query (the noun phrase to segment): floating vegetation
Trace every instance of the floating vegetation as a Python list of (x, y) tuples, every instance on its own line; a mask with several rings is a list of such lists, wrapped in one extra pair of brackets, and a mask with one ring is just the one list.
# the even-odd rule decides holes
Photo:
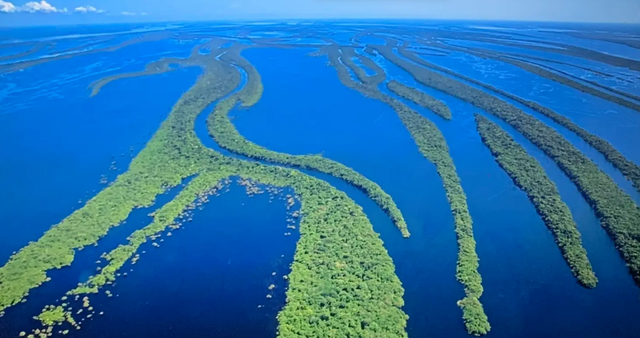
[(583, 286), (591, 288), (595, 287), (598, 281), (587, 256), (586, 250), (582, 247), (580, 234), (567, 205), (563, 202), (555, 185), (547, 176), (541, 165), (532, 157), (504, 131), (496, 124), (481, 115), (475, 114), (479, 134), (499, 164), (514, 181), (518, 187), (526, 193), (547, 226), (552, 232), (559, 247), (573, 274)]
[(500, 118), (512, 126), (557, 163), (562, 171), (572, 180), (595, 211), (603, 227), (614, 241), (617, 248), (625, 261), (636, 284), (640, 285), (640, 228), (636, 225), (640, 224), (640, 210), (628, 194), (624, 193), (608, 175), (557, 132), (537, 119), (514, 106), (489, 94), (451, 78), (404, 60), (393, 53), (391, 45), (377, 47), (386, 58), (411, 74), (419, 82), (426, 86), (431, 87), (468, 102)]
[(65, 322), (68, 314), (67, 314), (62, 306), (52, 307), (54, 306), (49, 306), (44, 309), (40, 314), (38, 318), (43, 324), (49, 326), (60, 323)]
[(476, 335), (483, 335), (489, 332), (491, 328), (480, 300), (483, 290), (481, 276), (478, 271), (479, 265), (479, 259), (476, 252), (476, 244), (473, 234), (472, 219), (469, 213), (465, 194), (444, 137), (438, 128), (433, 122), (411, 109), (401, 102), (381, 92), (375, 85), (364, 85), (353, 81), (348, 71), (338, 60), (339, 54), (339, 49), (335, 47), (325, 49), (331, 64), (336, 70), (339, 78), (344, 85), (358, 91), (364, 95), (384, 102), (394, 109), (403, 124), (408, 130), (422, 155), (435, 165), (443, 183), (453, 216), (458, 244), (458, 258), (456, 276), (459, 282), (465, 286), (465, 298), (457, 302), (463, 312), (463, 319), (468, 333)]

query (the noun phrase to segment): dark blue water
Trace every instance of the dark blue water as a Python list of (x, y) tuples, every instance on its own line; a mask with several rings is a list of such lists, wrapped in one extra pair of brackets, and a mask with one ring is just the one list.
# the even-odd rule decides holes
[[(17, 305), (6, 310), (6, 323), (0, 335), (4, 338), (4, 334), (13, 336), (20, 331), (27, 331), (38, 326), (30, 317), (38, 313), (44, 306), (54, 304), (70, 303), (76, 310), (82, 307), (81, 304), (73, 304), (73, 296), (66, 300), (60, 300), (68, 291), (75, 288), (77, 284), (86, 282), (89, 277), (97, 273), (97, 267), (104, 267), (107, 261), (100, 256), (104, 253), (108, 253), (119, 245), (127, 242), (126, 238), (133, 232), (150, 224), (154, 219), (148, 215), (152, 212), (160, 208), (174, 198), (191, 179), (191, 177), (184, 180), (182, 184), (172, 188), (157, 197), (153, 206), (134, 210), (125, 221), (111, 229), (107, 236), (100, 239), (96, 245), (86, 247), (81, 250), (76, 250), (74, 260), (70, 266), (62, 269), (49, 271), (46, 275), (52, 279), (42, 286), (31, 291), (26, 303)], [(74, 316), (75, 320), (80, 320), (81, 316)], [(130, 272), (128, 267), (124, 272)]]
[[(292, 236), (284, 236), (285, 232), (292, 231), (286, 227), (286, 209), (283, 201), (277, 199), (271, 204), (267, 194), (248, 198), (243, 187), (233, 184), (229, 192), (213, 198), (201, 211), (196, 211), (193, 220), (181, 229), (173, 231), (171, 237), (163, 236), (164, 240), (156, 250), (148, 243), (139, 249), (146, 252), (129, 276), (121, 278), (112, 290), (116, 297), (108, 298), (103, 295), (91, 301), (97, 304), (96, 309), (105, 312), (105, 317), (85, 324), (81, 334), (87, 337), (111, 337), (115, 334), (168, 337), (209, 334), (222, 337), (275, 337), (277, 323), (275, 315), (285, 302), (286, 285), (283, 275), (288, 274), (298, 236), (295, 230)], [(272, 284), (277, 287), (271, 291), (267, 288)], [(127, 265), (122, 271), (129, 270)]]
[[(388, 62), (380, 61), (392, 78), (417, 88), (445, 102), (452, 109), (453, 121), (445, 121), (425, 109), (409, 104), (436, 123), (446, 137), (468, 198), (469, 206), (474, 222), (474, 232), (477, 240), (485, 291), (482, 300), (493, 327), (492, 335), (527, 337), (564, 335), (571, 336), (603, 337), (612, 335), (631, 338), (640, 327), (635, 319), (640, 312), (640, 302), (637, 298), (637, 289), (614, 245), (600, 225), (595, 215), (577, 189), (552, 160), (504, 122), (460, 100), (416, 83), (411, 76)], [(523, 193), (516, 188), (508, 177), (491, 159), (491, 155), (478, 138), (473, 119), (474, 112), (487, 116), (506, 130), (533, 156), (540, 162), (549, 176), (558, 186), (561, 196), (568, 205), (583, 237), (583, 243), (600, 282), (596, 289), (587, 290), (577, 284), (548, 231)], [(582, 322), (587, 318), (588, 325)]]
[[(455, 279), (457, 248), (450, 209), (436, 168), (423, 157), (391, 108), (342, 86), (326, 59), (305, 57), (310, 50), (274, 49), (251, 49), (242, 53), (260, 70), (265, 84), (264, 98), (251, 109), (232, 112), (237, 129), (251, 141), (273, 150), (295, 154), (319, 153), (353, 168), (380, 185), (395, 199), (407, 222), (413, 237), (404, 240), (385, 213), (362, 192), (333, 177), (313, 173), (347, 194), (361, 205), (388, 249), (404, 287), (409, 337), (446, 336), (467, 337), (456, 302), (463, 297), (463, 288)], [(179, 42), (171, 40), (134, 45), (116, 52), (91, 55), (41, 65), (13, 74), (0, 74), (0, 145), (0, 168), (0, 259), (6, 260), (13, 252), (57, 223), (105, 186), (98, 183), (102, 174), (112, 182), (151, 137), (180, 95), (194, 83), (199, 71), (193, 68), (150, 77), (122, 80), (108, 84), (97, 97), (89, 98), (88, 84), (102, 76), (144, 69), (145, 64), (164, 56), (186, 57), (198, 40)], [(473, 220), (485, 290), (482, 299), (496, 337), (632, 337), (640, 331), (638, 291), (618, 254), (583, 197), (555, 164), (516, 132), (490, 115), (541, 162), (573, 213), (600, 284), (592, 291), (577, 285), (551, 236), (525, 195), (498, 166), (476, 133), (472, 113), (485, 113), (464, 102), (416, 84), (409, 75), (378, 58), (393, 78), (417, 87), (445, 101), (453, 109), (454, 121), (446, 121), (423, 109), (416, 109), (436, 123), (444, 133), (466, 192)], [(229, 192), (213, 199), (185, 227), (162, 237), (161, 248), (143, 245), (140, 263), (125, 266), (110, 299), (103, 293), (91, 298), (92, 307), (106, 315), (85, 320), (76, 336), (173, 336), (274, 337), (277, 313), (284, 304), (284, 274), (288, 273), (298, 234), (286, 237), (286, 210), (281, 200), (270, 203), (267, 194), (248, 198), (241, 187), (234, 184)], [(500, 64), (482, 63), (459, 54), (452, 57), (423, 57), (556, 109), (589, 130), (609, 140), (631, 159), (640, 160), (640, 154), (634, 148), (636, 116), (580, 93), (570, 91)], [(50, 272), (54, 280), (32, 291), (27, 303), (10, 308), (0, 322), (0, 337), (15, 337), (19, 331), (35, 327), (30, 318), (94, 272), (99, 255), (125, 242), (125, 236), (149, 223), (148, 213), (172, 198), (183, 186), (179, 186), (157, 199), (155, 207), (134, 211), (124, 224), (115, 228), (96, 246), (80, 250), (72, 267)], [(574, 135), (543, 118), (620, 182), (606, 162)], [(349, 43), (355, 30), (345, 27), (324, 29), (340, 41)], [(198, 117), (196, 131), (207, 146), (218, 148), (206, 135), (206, 113)], [(267, 26), (262, 30), (281, 29), (295, 36), (297, 27)], [(24, 38), (38, 38), (43, 32), (24, 32)], [(276, 285), (272, 298), (266, 298), (271, 283)], [(81, 34), (99, 34), (99, 30), (88, 29)], [(301, 38), (298, 42), (319, 42), (312, 38)], [(114, 160), (117, 170), (108, 170)]]
[[(260, 70), (267, 89), (261, 102), (234, 121), (241, 133), (254, 142), (274, 150), (300, 154), (322, 152), (327, 157), (341, 161), (376, 181), (393, 196), (408, 220), (412, 236), (409, 240), (397, 240), (397, 234), (388, 231), (391, 224), (365, 197), (353, 196), (363, 206), (377, 229), (381, 233), (398, 269), (398, 273), (407, 291), (405, 311), (410, 315), (409, 332), (414, 337), (436, 332), (464, 336), (455, 299), (461, 287), (454, 281), (455, 247), (453, 229), (441, 186), (440, 205), (436, 208), (431, 207), (438, 196), (431, 193), (420, 198), (426, 205), (415, 211), (403, 204), (402, 196), (415, 196), (398, 186), (408, 178), (406, 172), (398, 173), (404, 165), (397, 163), (393, 175), (383, 169), (395, 161), (377, 154), (384, 149), (390, 134), (407, 134), (388, 108), (375, 106), (378, 102), (358, 97), (359, 93), (334, 87), (337, 81), (333, 71), (314, 59), (299, 60), (293, 51), (273, 51), (283, 63), (312, 70), (304, 74), (288, 71), (275, 65), (261, 64), (263, 50), (250, 50), (245, 54)], [(631, 332), (637, 328), (629, 329), (638, 305), (632, 294), (637, 290), (611, 243), (584, 201), (565, 177), (563, 191), (572, 186), (575, 202), (569, 203), (585, 236), (585, 247), (600, 258), (593, 261), (597, 273), (603, 272), (601, 289), (587, 290), (577, 285), (551, 236), (525, 195), (514, 187), (510, 179), (497, 165), (476, 134), (469, 105), (458, 101), (453, 104), (454, 116), (461, 116), (455, 124), (439, 123), (448, 141), (466, 191), (474, 220), (486, 291), (483, 302), (495, 328), (493, 333), (502, 336), (537, 336), (560, 332), (598, 337), (620, 330)], [(384, 136), (362, 126), (364, 121), (371, 120), (370, 111), (387, 111), (397, 126), (393, 133), (390, 121), (380, 119), (387, 130)], [(329, 96), (337, 98), (335, 102), (304, 104), (310, 100), (304, 93), (313, 91), (305, 86), (306, 82), (332, 89)], [(424, 228), (416, 231), (413, 220), (433, 211), (441, 213), (442, 224), (424, 224)], [(421, 248), (420, 253), (408, 252), (407, 247), (424, 244), (428, 230), (444, 247), (430, 245)], [(284, 97), (295, 101), (278, 109), (266, 109)], [(415, 146), (406, 146), (414, 152), (416, 164), (429, 165), (416, 151)], [(586, 326), (580, 322), (586, 317), (593, 318), (593, 325)], [(306, 112), (309, 121), (299, 118), (301, 109)], [(413, 186), (425, 184), (410, 176)], [(577, 311), (574, 304), (585, 304), (584, 311)], [(606, 311), (591, 305), (595, 303), (604, 304)], [(440, 288), (433, 280), (446, 281)], [(415, 262), (416, 255), (428, 263)], [(424, 259), (432, 251), (433, 260)], [(584, 329), (574, 331), (579, 322)]]
[[(0, 210), (0, 257), (3, 261), (29, 241), (38, 239), (50, 226), (58, 223), (104, 187), (99, 182), (102, 175), (107, 175), (111, 182), (116, 174), (126, 169), (132, 157), (140, 151), (168, 114), (182, 92), (193, 84), (198, 73), (197, 69), (187, 69), (160, 75), (117, 81), (105, 86), (99, 95), (90, 98), (87, 85), (102, 75), (88, 73), (84, 78), (62, 85), (10, 92), (0, 103), (4, 107), (0, 116), (0, 143), (5, 145), (0, 150), (0, 202), (3, 206)], [(59, 69), (67, 69), (68, 74), (94, 63), (102, 56), (87, 56), (83, 59), (65, 60), (49, 64), (44, 64), (23, 72), (4, 75), (16, 84), (16, 88), (23, 88), (36, 79), (46, 84), (62, 81)], [(56, 91), (54, 98), (31, 99), (36, 92)], [(114, 160), (117, 170), (108, 170)]]
[[(346, 190), (357, 203), (363, 206), (376, 231), (380, 232), (397, 267), (397, 272), (407, 290), (405, 311), (411, 316), (409, 327), (411, 333), (421, 335), (439, 327), (462, 332), (461, 314), (455, 302), (463, 297), (462, 287), (455, 281), (456, 244), (451, 215), (441, 182), (434, 166), (422, 158), (411, 138), (392, 110), (381, 102), (364, 98), (360, 94), (341, 85), (332, 68), (326, 67), (326, 58), (304, 58), (305, 51), (283, 50), (247, 50), (244, 55), (260, 70), (265, 86), (265, 94), (259, 103), (247, 111), (242, 111), (234, 121), (240, 133), (252, 141), (273, 150), (295, 154), (320, 153), (353, 168), (377, 183), (394, 198), (407, 220), (412, 236), (410, 240), (402, 239), (388, 217), (371, 201), (362, 194), (353, 194), (354, 188)], [(323, 88), (322, 93), (332, 100), (314, 100), (318, 88)], [(267, 55), (276, 57), (277, 63), (269, 62)], [(307, 69), (300, 73), (295, 69)], [(281, 103), (287, 99), (287, 106)]]
[[(640, 151), (629, 142), (638, 138), (634, 128), (640, 125), (640, 114), (630, 109), (618, 106), (608, 101), (594, 97), (576, 90), (539, 77), (515, 67), (495, 61), (485, 60), (478, 63), (466, 63), (454, 58), (430, 58), (429, 61), (435, 62), (440, 59), (440, 65), (522, 97), (536, 102), (570, 118), (573, 122), (590, 132), (606, 140), (616, 147), (626, 157), (636, 163), (640, 163)], [(469, 85), (490, 93), (534, 116), (559, 132), (599, 166), (604, 171), (613, 178), (616, 183), (636, 201), (640, 201), (640, 195), (627, 179), (606, 160), (604, 156), (591, 147), (583, 140), (573, 133), (542, 115), (512, 100), (503, 97), (473, 84), (467, 83)]]

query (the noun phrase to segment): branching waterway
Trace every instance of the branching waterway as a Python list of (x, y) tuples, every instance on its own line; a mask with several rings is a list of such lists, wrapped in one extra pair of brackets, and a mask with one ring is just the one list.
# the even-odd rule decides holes
[[(627, 56), (630, 46), (614, 48), (618, 54), (595, 48), (627, 42), (614, 40), (594, 44), (587, 32), (547, 41), (550, 35), (530, 29), (505, 32), (448, 26), (403, 24), (377, 25), (329, 22), (311, 25), (189, 25), (111, 33), (79, 27), (77, 34), (33, 39), (29, 34), (0, 44), (0, 126), (3, 143), (0, 187), (14, 195), (3, 199), (0, 258), (0, 337), (97, 336), (108, 330), (114, 334), (167, 336), (212, 334), (233, 337), (457, 337), (489, 335), (497, 338), (550, 336), (635, 337), (640, 331), (638, 289), (640, 282), (640, 169), (633, 141), (638, 130), (640, 103), (632, 89), (640, 70), (640, 63)], [(603, 81), (574, 75), (570, 67), (601, 77)], [(564, 105), (549, 92), (571, 95)]]

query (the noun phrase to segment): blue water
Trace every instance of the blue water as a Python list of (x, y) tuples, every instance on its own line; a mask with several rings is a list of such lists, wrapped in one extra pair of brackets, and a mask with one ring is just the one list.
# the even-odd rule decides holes
[[(453, 120), (447, 123), (434, 114), (414, 105), (409, 105), (436, 123), (446, 137), (469, 201), (481, 263), (480, 271), (483, 276), (485, 292), (482, 300), (494, 329), (492, 335), (527, 337), (562, 335), (600, 337), (613, 335), (625, 337), (633, 337), (627, 333), (637, 331), (640, 327), (635, 319), (640, 311), (640, 302), (637, 298), (637, 289), (615, 247), (600, 225), (595, 215), (575, 186), (560, 170), (556, 164), (506, 123), (464, 102), (440, 92), (417, 84), (411, 76), (388, 62), (381, 63), (392, 78), (416, 87), (445, 102), (452, 109)], [(474, 112), (488, 117), (505, 129), (540, 162), (551, 179), (556, 183), (563, 199), (569, 206), (583, 238), (583, 242), (600, 283), (594, 290), (587, 290), (577, 284), (548, 231), (525, 196), (496, 165), (485, 162), (491, 155), (481, 142), (475, 131)], [(582, 322), (588, 317), (589, 326)]]
[[(99, 182), (102, 175), (109, 175), (110, 179), (127, 168), (129, 162), (143, 147), (166, 117), (181, 94), (193, 84), (198, 73), (196, 69), (187, 69), (160, 75), (117, 81), (105, 86), (99, 95), (89, 99), (87, 85), (102, 75), (92, 75), (73, 84), (50, 89), (57, 92), (56, 97), (49, 99), (41, 98), (30, 102), (27, 107), (12, 109), (14, 105), (22, 105), (33, 97), (33, 91), (14, 92), (0, 102), (4, 108), (0, 117), (0, 144), (12, 145), (0, 148), (0, 157), (12, 161), (0, 161), (0, 202), (3, 206), (0, 210), (0, 218), (3, 224), (0, 228), (0, 259), (6, 260), (12, 252), (20, 248), (29, 241), (36, 240), (51, 226), (56, 224), (104, 187)], [(54, 69), (61, 66), (82, 68), (84, 61), (74, 59), (61, 61), (55, 64), (44, 64), (20, 73), (21, 77), (10, 74), (20, 88), (27, 85), (33, 76), (38, 76), (43, 83), (58, 81)], [(108, 170), (114, 160), (118, 171)], [(131, 98), (130, 93), (137, 88), (135, 99)], [(46, 92), (49, 87), (39, 89)]]
[[(550, 68), (551, 69), (557, 69), (583, 79), (593, 81), (602, 85), (620, 90), (635, 95), (640, 95), (640, 84), (628, 78), (618, 76), (614, 77), (607, 76), (583, 69), (577, 68), (570, 65), (534, 60), (531, 61)], [(586, 85), (590, 84), (582, 83)]]
[[(557, 83), (553, 81), (538, 77), (514, 66), (495, 61), (477, 59), (473, 61), (469, 58), (428, 58), (431, 62), (517, 95), (523, 98), (537, 102), (569, 118), (575, 123), (590, 132), (608, 141), (626, 157), (636, 163), (640, 163), (640, 149), (632, 145), (640, 142), (640, 136), (636, 131), (640, 123), (640, 114), (635, 111)], [(606, 162), (601, 162), (596, 160), (599, 166), (607, 168)], [(534, 115), (539, 115), (526, 108), (520, 107), (525, 111)], [(557, 125), (546, 118), (546, 123), (552, 126)], [(575, 145), (583, 151), (582, 141)], [(632, 193), (636, 189), (630, 188), (626, 192)], [(563, 135), (572, 134), (563, 131)]]
[[(363, 194), (353, 194), (354, 188), (347, 190), (357, 203), (363, 206), (375, 229), (380, 233), (397, 267), (397, 272), (407, 290), (405, 311), (411, 316), (409, 326), (412, 333), (427, 332), (429, 327), (444, 327), (461, 331), (460, 312), (455, 302), (463, 296), (462, 287), (455, 281), (456, 245), (451, 215), (441, 182), (434, 166), (423, 159), (413, 141), (392, 110), (382, 103), (364, 98), (358, 93), (341, 85), (332, 68), (326, 67), (326, 59), (304, 57), (307, 51), (285, 50), (260, 50), (247, 50), (244, 55), (260, 70), (266, 90), (261, 101), (249, 110), (240, 112), (234, 122), (240, 133), (252, 141), (273, 150), (296, 154), (318, 153), (351, 167), (377, 183), (391, 195), (402, 211), (412, 234), (410, 241), (403, 239), (388, 217)], [(311, 99), (315, 96), (313, 88), (324, 88), (323, 94), (333, 99), (329, 100)], [(277, 62), (269, 61), (267, 55), (274, 55)], [(291, 104), (280, 104), (285, 97)], [(303, 74), (294, 69), (308, 69)], [(443, 314), (432, 318), (435, 313)]]
[(610, 74), (620, 74), (628, 76), (636, 76), (640, 75), (640, 72), (630, 70), (626, 68), (618, 67), (592, 60), (542, 51), (527, 49), (526, 46), (520, 47), (515, 47), (476, 41), (464, 40), (449, 40), (448, 42), (454, 45), (464, 47), (472, 47), (488, 49), (508, 53), (513, 53), (529, 55), (564, 62), (598, 70)]
[[(469, 202), (485, 290), (482, 300), (493, 328), (491, 337), (633, 337), (640, 331), (638, 291), (613, 245), (582, 196), (554, 162), (506, 124), (467, 103), (418, 84), (409, 75), (379, 57), (375, 60), (390, 73), (388, 77), (412, 85), (448, 103), (454, 114), (449, 122), (422, 108), (411, 106), (438, 125), (446, 138)], [(436, 168), (422, 156), (392, 109), (343, 86), (325, 58), (306, 57), (311, 49), (256, 48), (242, 52), (262, 74), (265, 90), (262, 100), (249, 110), (233, 110), (234, 124), (247, 139), (273, 150), (294, 154), (322, 154), (357, 170), (389, 193), (402, 211), (413, 236), (404, 240), (387, 215), (361, 191), (331, 176), (305, 171), (345, 192), (363, 208), (390, 253), (404, 287), (409, 337), (467, 337), (456, 302), (464, 296), (462, 285), (455, 280), (457, 245), (449, 206)], [(0, 171), (0, 259), (6, 261), (13, 252), (35, 239), (105, 187), (98, 182), (103, 174), (111, 183), (148, 141), (183, 92), (191, 86), (200, 72), (194, 68), (110, 83), (95, 97), (89, 98), (88, 84), (106, 75), (142, 70), (147, 63), (165, 56), (186, 57), (201, 38), (184, 41), (169, 40), (141, 43), (110, 53), (93, 54), (39, 65), (19, 72), (0, 75), (0, 145)], [(144, 244), (138, 264), (123, 267), (128, 276), (118, 279), (111, 299), (103, 293), (91, 298), (92, 306), (106, 314), (85, 320), (76, 336), (174, 336), (273, 337), (276, 332), (276, 315), (285, 303), (286, 284), (281, 276), (288, 273), (298, 235), (286, 236), (286, 210), (281, 200), (270, 201), (267, 194), (250, 197), (234, 182), (229, 191), (207, 203), (184, 228), (163, 235), (160, 249)], [(573, 213), (600, 284), (592, 291), (578, 286), (546, 227), (527, 198), (498, 166), (476, 133), (473, 116), (477, 111), (498, 123), (539, 160)], [(640, 163), (637, 131), (639, 114), (505, 65), (455, 53), (446, 57), (423, 54), (426, 59), (553, 108), (590, 131), (610, 141), (628, 157)], [(133, 211), (125, 223), (113, 229), (98, 245), (79, 251), (72, 266), (49, 273), (54, 280), (32, 291), (27, 303), (10, 308), (0, 322), (0, 337), (11, 337), (34, 327), (33, 315), (94, 272), (100, 255), (124, 242), (127, 235), (151, 221), (147, 214), (167, 202), (182, 189), (181, 185), (158, 197), (155, 206)], [(61, 41), (56, 49), (69, 48), (101, 37), (97, 34), (134, 29), (158, 29), (163, 26), (120, 26), (103, 28), (47, 29), (22, 30), (7, 37), (26, 39), (71, 35), (80, 37)], [(347, 44), (358, 30), (343, 24), (316, 23), (306, 26), (264, 25), (255, 36), (293, 36), (297, 43), (317, 43), (322, 41), (299, 33), (311, 27)], [(569, 131), (525, 109), (556, 129), (607, 172), (628, 192), (634, 189), (601, 156)], [(192, 24), (185, 31), (231, 35), (234, 40), (241, 30), (220, 25)], [(221, 150), (207, 135), (205, 122), (210, 106), (196, 120), (196, 133), (206, 146)], [(456, 25), (434, 22), (428, 27), (449, 30)], [(365, 37), (361, 41), (379, 43), (381, 39)], [(595, 65), (592, 61), (580, 60), (580, 65)], [(277, 286), (267, 299), (271, 283)], [(414, 41), (408, 34), (402, 39)], [(115, 170), (108, 169), (115, 160)]]

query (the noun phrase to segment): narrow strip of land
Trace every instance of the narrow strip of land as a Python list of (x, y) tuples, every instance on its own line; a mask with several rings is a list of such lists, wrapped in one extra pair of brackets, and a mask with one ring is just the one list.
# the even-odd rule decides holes
[[(391, 44), (386, 46), (378, 46), (378, 50), (384, 51), (390, 61), (396, 61), (402, 63), (408, 72), (415, 76), (425, 68), (433, 69), (489, 90), (521, 104), (551, 119), (579, 136), (595, 149), (604, 155), (606, 159), (616, 167), (627, 179), (631, 181), (636, 189), (640, 192), (640, 166), (629, 160), (607, 141), (591, 133), (579, 126), (568, 118), (534, 101), (527, 100), (491, 85), (485, 83), (429, 62), (415, 55), (402, 46), (398, 47), (399, 54), (414, 63), (407, 62), (396, 55), (390, 50), (397, 45), (390, 41)], [(483, 97), (491, 97), (491, 95), (480, 91), (470, 86), (465, 85), (463, 89), (457, 89), (457, 91), (464, 90), (471, 87), (475, 96), (479, 95)], [(446, 83), (457, 83), (458, 81), (448, 79)], [(432, 72), (429, 73), (439, 75), (439, 78), (446, 78), (439, 74)], [(504, 102), (496, 98), (492, 99), (502, 102)]]
[(338, 45), (327, 46), (321, 51), (328, 56), (330, 64), (337, 72), (339, 78), (343, 85), (355, 90), (368, 97), (381, 101), (392, 107), (413, 139), (422, 155), (435, 165), (443, 183), (454, 221), (458, 247), (457, 279), (465, 288), (465, 297), (457, 303), (462, 309), (464, 322), (468, 333), (476, 335), (483, 335), (489, 332), (491, 327), (480, 300), (483, 291), (482, 278), (478, 270), (479, 266), (479, 259), (476, 252), (476, 244), (473, 233), (473, 222), (469, 212), (465, 193), (463, 189), (444, 137), (436, 125), (431, 121), (408, 107), (403, 103), (383, 93), (374, 85), (368, 85), (354, 81), (345, 66), (339, 60), (341, 52)]
[(594, 273), (586, 252), (582, 245), (580, 233), (568, 207), (562, 200), (555, 184), (549, 179), (544, 170), (537, 160), (528, 154), (524, 148), (518, 144), (503, 130), (499, 126), (483, 116), (476, 114), (477, 129), (484, 143), (490, 150), (499, 164), (521, 190), (525, 192), (549, 229), (553, 234), (558, 245), (573, 274), (582, 285), (589, 288), (594, 288), (597, 284), (598, 280)]
[[(194, 132), (195, 119), (207, 106), (232, 92), (240, 83), (240, 74), (235, 68), (216, 59), (216, 53), (197, 60), (203, 72), (195, 83), (174, 106), (171, 113), (147, 145), (132, 162), (127, 172), (119, 176), (113, 184), (99, 193), (83, 207), (49, 230), (37, 241), (25, 246), (0, 269), (0, 311), (19, 302), (31, 290), (47, 280), (46, 271), (70, 265), (74, 258), (74, 250), (96, 243), (113, 226), (125, 220), (133, 208), (151, 205), (157, 195), (189, 176), (196, 176), (178, 196), (155, 213), (153, 224), (129, 237), (131, 242), (116, 249), (108, 257), (109, 263), (104, 271), (74, 293), (95, 292), (129, 258), (147, 237), (174, 223), (181, 213), (199, 196), (215, 188), (222, 176), (235, 175), (278, 187), (291, 186), (301, 198), (300, 236), (289, 277), (286, 305), (278, 315), (278, 338), (319, 337), (331, 331), (335, 337), (379, 337), (406, 338), (406, 314), (402, 311), (404, 290), (395, 273), (395, 267), (382, 242), (361, 208), (343, 192), (337, 190), (328, 183), (295, 170), (236, 159), (204, 147)], [(55, 306), (46, 308), (41, 317), (48, 324), (55, 324), (65, 313)], [(366, 284), (367, 296), (362, 298), (361, 286)]]
[(628, 194), (624, 193), (608, 175), (556, 131), (539, 120), (508, 103), (481, 90), (446, 76), (405, 60), (394, 53), (390, 45), (375, 47), (386, 58), (411, 74), (417, 81), (426, 86), (431, 87), (468, 102), (483, 110), (500, 118), (512, 126), (555, 161), (567, 176), (572, 180), (595, 211), (603, 227), (614, 241), (618, 250), (625, 261), (636, 284), (640, 285), (640, 214), (640, 210)]
[(404, 237), (411, 236), (401, 212), (390, 195), (385, 192), (379, 185), (365, 177), (356, 171), (340, 163), (318, 155), (290, 155), (269, 150), (245, 139), (237, 130), (229, 119), (228, 114), (239, 100), (244, 108), (252, 106), (261, 98), (263, 86), (260, 75), (253, 65), (240, 55), (243, 47), (231, 47), (221, 59), (244, 69), (248, 78), (246, 86), (236, 95), (219, 103), (207, 120), (208, 129), (210, 134), (221, 147), (238, 154), (265, 161), (323, 172), (341, 179), (362, 190), (386, 212), (401, 232)]
[(452, 116), (449, 107), (441, 101), (415, 88), (407, 86), (393, 79), (386, 84), (388, 89), (396, 95), (413, 102), (421, 106), (430, 110), (441, 117), (447, 120), (451, 120)]

